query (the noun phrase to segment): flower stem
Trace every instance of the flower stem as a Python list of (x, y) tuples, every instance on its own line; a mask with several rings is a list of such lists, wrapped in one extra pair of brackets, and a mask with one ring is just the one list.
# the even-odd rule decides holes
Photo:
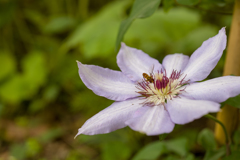
[(220, 124), (225, 134), (226, 146), (226, 154), (227, 156), (230, 155), (231, 151), (230, 147), (230, 143), (227, 131), (223, 123), (211, 115), (209, 114), (205, 115), (205, 117), (206, 117), (213, 120), (219, 124), (219, 126)]

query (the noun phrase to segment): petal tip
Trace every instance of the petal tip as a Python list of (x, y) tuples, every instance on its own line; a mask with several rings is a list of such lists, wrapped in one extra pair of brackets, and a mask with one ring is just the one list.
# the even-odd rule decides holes
[(227, 26), (223, 27), (222, 26), (221, 31), (225, 31), (226, 27)]
[(127, 45), (123, 42), (121, 42), (121, 47), (125, 47)]
[(79, 68), (83, 66), (83, 64), (77, 60), (76, 60), (78, 67)]
[(121, 42), (121, 46), (120, 50), (123, 50), (127, 48), (128, 46), (123, 42)]
[(219, 31), (219, 33), (221, 33), (225, 35), (226, 35), (226, 27), (222, 27)]
[(80, 134), (76, 134), (78, 135), (75, 135), (74, 139), (76, 139), (76, 137)]
[(76, 59), (77, 64), (83, 64), (77, 60)]
[(77, 136), (81, 134), (82, 134), (81, 128), (77, 131), (79, 132), (75, 135), (74, 139), (76, 139)]

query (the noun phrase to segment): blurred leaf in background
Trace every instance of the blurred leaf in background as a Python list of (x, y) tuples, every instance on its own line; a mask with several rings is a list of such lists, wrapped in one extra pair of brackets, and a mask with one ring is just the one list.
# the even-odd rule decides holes
[(118, 33), (116, 43), (116, 51), (119, 47), (122, 40), (123, 42), (123, 39), (124, 35), (133, 21), (138, 18), (145, 18), (150, 16), (155, 12), (159, 5), (161, 1), (162, 0), (147, 0), (149, 1), (141, 0), (135, 0), (133, 5), (129, 16), (128, 17), (128, 18), (121, 22)]
[(12, 75), (16, 70), (16, 63), (12, 55), (8, 53), (1, 52), (0, 55), (0, 68), (2, 68), (1, 72), (0, 73), (0, 83), (4, 83), (2, 82), (8, 77)]
[(84, 24), (77, 27), (77, 28), (67, 40), (63, 45), (63, 50), (66, 51), (73, 47), (78, 47), (81, 53), (87, 58), (102, 57), (106, 57), (114, 53), (114, 49), (115, 41), (119, 25), (123, 17), (124, 13), (124, 8), (128, 5), (128, 1), (116, 1), (106, 6), (95, 16), (90, 19)]
[[(13, 103), (18, 103), (22, 100), (25, 100), (31, 98), (37, 92), (39, 87), (43, 85), (46, 81), (47, 71), (45, 67), (46, 66), (45, 62), (45, 58), (44, 58), (42, 53), (36, 52), (32, 51), (34, 52), (29, 53), (22, 61), (22, 67), (23, 73), (20, 73), (16, 74), (0, 87), (0, 95), (3, 99), (3, 101), (7, 101)], [(6, 60), (5, 63), (7, 62)]]

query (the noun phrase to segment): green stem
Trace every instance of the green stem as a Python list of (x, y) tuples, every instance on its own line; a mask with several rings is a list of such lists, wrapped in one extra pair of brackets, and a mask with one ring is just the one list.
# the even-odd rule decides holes
[(213, 120), (219, 124), (220, 126), (221, 124), (221, 128), (222, 127), (225, 134), (226, 144), (226, 154), (227, 156), (230, 155), (231, 152), (230, 147), (230, 143), (227, 131), (223, 123), (217, 119), (213, 116), (209, 114), (205, 115), (205, 117), (206, 117)]

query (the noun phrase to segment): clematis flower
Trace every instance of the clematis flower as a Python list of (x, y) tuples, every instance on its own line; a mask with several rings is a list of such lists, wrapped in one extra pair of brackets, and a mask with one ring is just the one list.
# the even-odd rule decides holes
[(91, 135), (108, 133), (121, 128), (128, 126), (132, 129), (150, 135), (157, 135), (171, 132), (176, 124), (185, 124), (201, 117), (210, 112), (217, 112), (220, 108), (220, 103), (230, 98), (240, 94), (240, 77), (232, 76), (225, 76), (201, 82), (196, 82), (204, 80), (207, 77), (218, 62), (226, 46), (226, 39), (225, 28), (222, 28), (217, 35), (207, 40), (189, 57), (182, 54), (177, 54), (167, 55), (163, 60), (162, 64), (142, 51), (126, 46), (123, 42), (117, 57), (117, 63), (121, 71), (116, 71), (92, 65), (85, 65), (78, 61), (79, 74), (84, 84), (96, 94), (116, 101), (111, 105), (98, 113), (86, 121), (82, 127), (78, 131), (76, 136), (80, 134)]

